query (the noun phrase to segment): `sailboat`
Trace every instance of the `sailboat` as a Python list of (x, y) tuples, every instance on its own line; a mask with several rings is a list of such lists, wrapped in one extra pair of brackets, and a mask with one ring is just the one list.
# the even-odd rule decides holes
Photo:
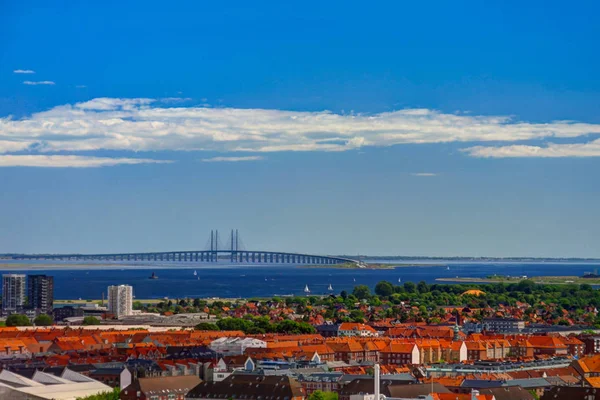
[(398, 283), (401, 283), (401, 278), (398, 278)]
[(310, 290), (307, 284), (304, 289), (304, 292), (307, 294), (311, 293), (310, 292)]
[(333, 291), (333, 288), (331, 284), (330, 283), (327, 290), (329, 291)]
[(196, 276), (197, 276), (197, 272), (198, 271), (194, 270), (193, 275)]
[(156, 276), (155, 272), (152, 272), (152, 275), (148, 278), (151, 279), (158, 279), (158, 276)]
[(353, 278), (353, 281), (356, 282), (356, 280), (357, 279)]
[(450, 270), (450, 268), (451, 267), (447, 266), (446, 270)]

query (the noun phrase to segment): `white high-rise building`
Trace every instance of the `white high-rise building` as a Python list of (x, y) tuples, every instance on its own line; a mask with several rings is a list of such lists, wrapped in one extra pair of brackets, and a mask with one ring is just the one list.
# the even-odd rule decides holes
[(2, 277), (2, 310), (8, 313), (16, 311), (19, 311), (25, 307), (26, 295), (26, 275), (22, 274), (4, 274)]
[(132, 287), (128, 285), (120, 285), (116, 286), (108, 286), (108, 311), (118, 318), (132, 314), (132, 306), (133, 298)]

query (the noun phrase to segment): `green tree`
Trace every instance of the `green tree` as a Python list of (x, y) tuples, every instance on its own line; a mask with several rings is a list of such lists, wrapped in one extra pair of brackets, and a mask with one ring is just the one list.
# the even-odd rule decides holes
[(201, 322), (195, 326), (195, 329), (200, 330), (214, 331), (218, 331), (220, 329), (219, 328), (216, 324), (207, 322)]
[(35, 318), (33, 323), (37, 326), (48, 326), (53, 325), (54, 321), (52, 317), (49, 315), (45, 314), (41, 314)]
[(303, 322), (298, 322), (289, 320), (285, 320), (275, 325), (275, 331), (279, 333), (294, 334), (306, 334), (315, 333), (315, 328), (311, 325), (307, 323)]
[(132, 308), (135, 310), (141, 310), (145, 307), (144, 306), (140, 301), (134, 301), (132, 304)]
[(97, 318), (93, 316), (85, 316), (83, 320), (83, 325), (100, 325), (100, 320)]
[(363, 312), (359, 310), (352, 310), (349, 316), (352, 322), (363, 323), (365, 319), (365, 316)]
[(392, 295), (394, 293), (394, 289), (393, 285), (389, 282), (385, 281), (381, 281), (375, 285), (375, 293), (380, 296), (384, 297), (388, 297)]
[(317, 390), (313, 392), (308, 396), (308, 400), (338, 400), (338, 394), (334, 392), (326, 392), (318, 390)]
[(119, 400), (120, 398), (120, 390), (119, 388), (115, 388), (110, 392), (105, 392), (100, 394), (92, 395), (84, 397), (78, 397), (77, 400)]
[(369, 287), (365, 285), (359, 285), (354, 287), (353, 292), (352, 294), (357, 298), (363, 300), (361, 299), (366, 299), (370, 297), (371, 296)]
[(416, 290), (416, 285), (412, 282), (408, 281), (410, 282), (406, 282), (403, 284), (404, 290), (408, 293), (414, 293)]
[(7, 317), (6, 322), (5, 322), (7, 327), (22, 326), (32, 326), (31, 322), (27, 316), (22, 314), (12, 314)]

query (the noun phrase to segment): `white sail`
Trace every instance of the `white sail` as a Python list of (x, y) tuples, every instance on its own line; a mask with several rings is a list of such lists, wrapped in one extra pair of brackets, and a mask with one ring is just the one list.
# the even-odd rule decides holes
[(310, 293), (310, 289), (309, 289), (308, 285), (306, 285), (304, 291), (306, 293)]
[(328, 289), (329, 291), (333, 291), (333, 288), (331, 284), (329, 284)]
[(195, 276), (197, 276), (197, 271), (195, 270), (193, 274)]
[(401, 278), (398, 278), (398, 282), (400, 283), (401, 282)]

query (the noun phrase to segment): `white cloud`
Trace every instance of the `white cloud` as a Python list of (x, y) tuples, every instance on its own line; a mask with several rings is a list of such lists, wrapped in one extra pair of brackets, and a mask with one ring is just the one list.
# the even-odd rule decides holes
[(55, 82), (51, 81), (31, 81), (27, 80), (22, 82), (24, 83), (22, 84), (29, 85), (55, 85)]
[(11, 147), (26, 145), (37, 152), (112, 150), (139, 151), (192, 151), (249, 152), (253, 153), (287, 151), (344, 151), (370, 146), (387, 146), (405, 144), (457, 142), (509, 142), (557, 137), (562, 138), (573, 138), (591, 134), (600, 134), (600, 125), (567, 121), (555, 121), (541, 124), (517, 121), (505, 116), (478, 116), (459, 114), (448, 114), (426, 109), (410, 109), (371, 115), (355, 114), (337, 114), (329, 112), (302, 112), (271, 109), (251, 109), (168, 106), (159, 100), (144, 98), (123, 99), (119, 98), (98, 98), (82, 103), (61, 105), (22, 119), (0, 118), (0, 152), (11, 152)]
[(219, 157), (207, 158), (200, 160), (203, 162), (236, 162), (255, 161), (259, 161), (264, 159), (264, 157), (260, 156), (244, 156), (242, 157)]
[(35, 74), (35, 71), (31, 70), (17, 69), (13, 71), (13, 73), (18, 74)]
[(168, 163), (172, 161), (163, 160), (124, 158), (96, 157), (87, 156), (65, 155), (0, 155), (0, 167), (67, 167), (84, 168), (114, 166), (124, 164)]
[(565, 144), (559, 144), (549, 143), (546, 147), (525, 145), (514, 145), (493, 147), (479, 146), (470, 147), (462, 150), (471, 156), (482, 158), (512, 158), (539, 157), (546, 158), (569, 157), (600, 157), (600, 139), (587, 143)]
[(412, 176), (421, 177), (434, 177), (439, 175), (436, 173), (422, 172), (418, 172), (420, 173), (411, 173)]

